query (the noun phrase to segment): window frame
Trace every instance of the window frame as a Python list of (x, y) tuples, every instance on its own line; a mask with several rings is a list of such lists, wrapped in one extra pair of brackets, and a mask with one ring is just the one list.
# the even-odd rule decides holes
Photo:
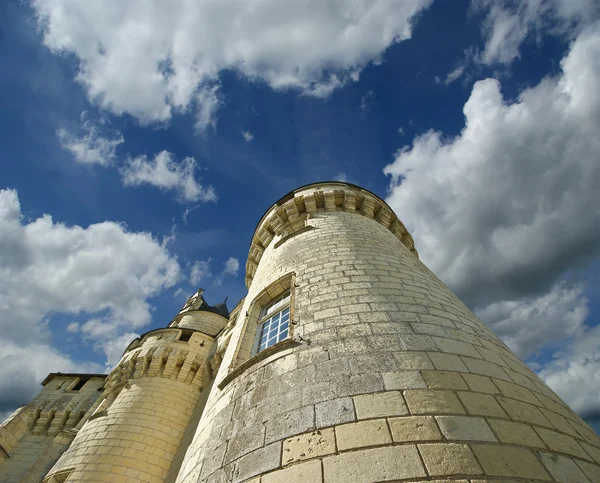
[[(242, 323), (241, 336), (237, 341), (231, 362), (226, 371), (226, 375), (217, 383), (217, 387), (222, 390), (230, 382), (245, 371), (249, 367), (279, 352), (283, 352), (297, 343), (294, 338), (295, 312), (295, 290), (296, 276), (295, 272), (288, 272), (270, 284), (252, 299)], [(259, 325), (275, 313), (260, 317), (262, 308), (267, 306), (274, 300), (287, 291), (290, 293), (289, 304), (289, 323), (287, 337), (256, 353), (254, 348), (257, 340)]]
[[(292, 301), (292, 291), (290, 287), (264, 305), (260, 306), (259, 318), (256, 323), (256, 329), (253, 346), (250, 355), (251, 358), (287, 339), (291, 337), (292, 315), (291, 311)], [(276, 316), (283, 313), (287, 309), (288, 311), (287, 328), (287, 332), (286, 336), (272, 344), (268, 345), (268, 341), (269, 337), (267, 337), (267, 344), (264, 348), (259, 350), (259, 344), (262, 333), (262, 329), (266, 323), (270, 321)], [(283, 303), (274, 311), (270, 312), (270, 308), (287, 299), (288, 300)], [(280, 336), (281, 317), (280, 315), (278, 323), (277, 338)]]

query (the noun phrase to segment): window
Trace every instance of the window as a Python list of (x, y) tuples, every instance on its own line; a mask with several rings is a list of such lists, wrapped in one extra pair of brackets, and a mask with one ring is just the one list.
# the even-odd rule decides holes
[(181, 334), (179, 338), (179, 341), (185, 342), (189, 341), (192, 335), (193, 335), (193, 331), (191, 330), (182, 330)]
[(287, 290), (262, 308), (260, 312), (259, 325), (253, 354), (257, 354), (267, 348), (287, 338), (289, 333), (290, 305), (290, 291)]
[(78, 391), (82, 389), (87, 382), (88, 382), (89, 378), (84, 377), (80, 377), (74, 386), (69, 389), (73, 391)]

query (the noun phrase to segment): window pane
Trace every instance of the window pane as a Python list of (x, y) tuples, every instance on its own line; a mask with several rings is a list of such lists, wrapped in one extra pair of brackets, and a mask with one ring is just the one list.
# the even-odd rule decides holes
[(279, 311), (276, 310), (289, 302), (289, 293), (288, 291), (263, 309), (265, 315), (272, 315), (260, 325), (257, 346), (257, 353), (285, 339), (289, 333), (289, 306)]

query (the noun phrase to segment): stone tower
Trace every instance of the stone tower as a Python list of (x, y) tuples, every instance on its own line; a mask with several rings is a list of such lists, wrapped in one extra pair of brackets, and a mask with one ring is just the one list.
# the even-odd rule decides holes
[(70, 433), (74, 439), (43, 482), (137, 482), (364, 483), (381, 481), (479, 483), (600, 483), (600, 438), (533, 373), (420, 262), (410, 234), (386, 203), (370, 192), (348, 183), (318, 183), (297, 189), (274, 204), (261, 219), (252, 238), (246, 269), (247, 296), (229, 313), (224, 305), (209, 307), (199, 290), (166, 328), (152, 331), (131, 342), (117, 368), (109, 375), (102, 394)]
[(194, 412), (198, 405), (201, 411), (209, 388), (210, 370), (207, 360), (212, 353), (216, 335), (227, 325), (229, 315), (225, 304), (211, 308), (205, 303), (200, 289), (187, 303), (167, 328), (152, 330), (132, 342), (127, 348), (120, 362), (108, 377), (102, 394), (72, 443), (53, 467), (44, 482), (155, 482), (174, 481), (194, 428)]
[(203, 414), (178, 475), (179, 483), (213, 482), (292, 483), (300, 482), (357, 483), (387, 481), (522, 482), (552, 481), (586, 483), (600, 483), (600, 438), (495, 336), (418, 258), (411, 236), (387, 204), (372, 193), (351, 184), (321, 183), (301, 187), (276, 202), (260, 220), (253, 236), (246, 267), (248, 293), (224, 344), (228, 344)]

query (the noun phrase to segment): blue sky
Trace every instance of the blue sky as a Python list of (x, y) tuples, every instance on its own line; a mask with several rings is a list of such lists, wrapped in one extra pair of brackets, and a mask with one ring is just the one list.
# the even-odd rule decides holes
[(103, 370), (118, 361), (121, 350), (134, 335), (166, 325), (191, 292), (202, 285), (210, 302), (218, 303), (228, 296), (230, 308), (244, 295), (244, 266), (252, 230), (266, 209), (286, 192), (306, 183), (336, 179), (357, 183), (386, 199), (412, 232), (422, 260), (557, 391), (598, 429), (600, 414), (600, 279), (600, 162), (600, 14), (593, 0), (466, 0), (274, 1), (176, 2), (165, 12), (161, 2), (10, 0), (0, 5), (0, 189), (0, 316), (0, 360), (7, 369), (0, 384), (0, 412), (28, 401), (48, 371)]

